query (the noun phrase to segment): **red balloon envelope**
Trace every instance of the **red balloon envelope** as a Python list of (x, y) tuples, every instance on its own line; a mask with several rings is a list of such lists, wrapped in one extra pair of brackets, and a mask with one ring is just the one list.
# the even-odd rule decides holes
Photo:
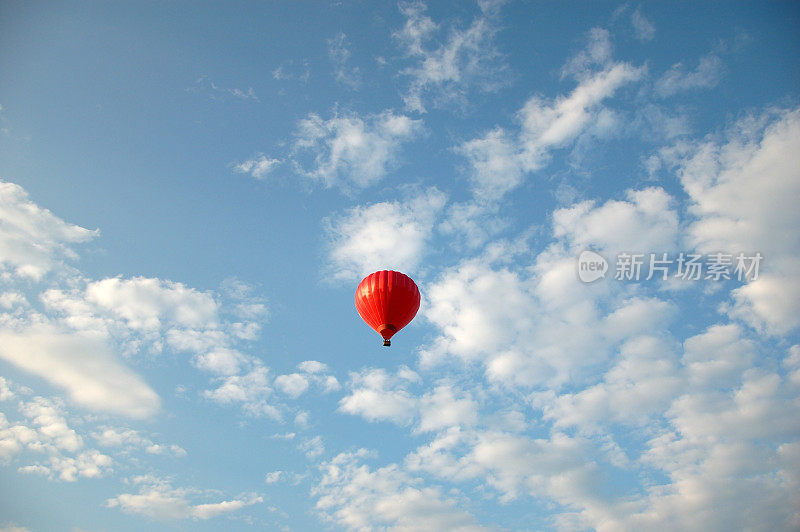
[(373, 273), (363, 279), (358, 286), (355, 293), (355, 303), (357, 311), (364, 321), (384, 338), (384, 346), (391, 345), (390, 338), (405, 326), (415, 317), (420, 305), (420, 293), (414, 281), (409, 277), (399, 272), (383, 270)]

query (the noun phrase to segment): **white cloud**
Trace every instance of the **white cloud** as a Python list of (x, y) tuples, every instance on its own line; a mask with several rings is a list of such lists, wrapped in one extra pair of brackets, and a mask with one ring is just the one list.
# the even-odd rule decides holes
[(110, 508), (120, 508), (123, 512), (131, 514), (138, 514), (162, 521), (179, 520), (184, 519), (205, 520), (238, 511), (247, 506), (263, 502), (262, 496), (243, 496), (231, 500), (212, 503), (193, 503), (194, 499), (202, 494), (197, 489), (173, 488), (167, 481), (149, 476), (143, 476), (134, 478), (132, 483), (140, 485), (138, 494), (121, 494), (106, 501), (106, 506)]
[(506, 192), (515, 188), (523, 181), (523, 170), (518, 147), (505, 131), (499, 128), (489, 132), (483, 137), (467, 141), (457, 148), (457, 152), (467, 158), (471, 168), (471, 181), (472, 189), (477, 199), (488, 202), (499, 200)]
[(234, 375), (240, 373), (242, 367), (248, 363), (250, 359), (235, 350), (226, 348), (217, 348), (209, 352), (197, 355), (194, 360), (195, 365), (199, 368), (220, 375)]
[(288, 396), (295, 399), (307, 391), (312, 384), (319, 387), (326, 393), (338, 390), (341, 386), (335, 376), (327, 374), (328, 369), (326, 364), (314, 360), (310, 360), (299, 363), (297, 367), (303, 373), (296, 373), (280, 375), (275, 378), (274, 383), (275, 387)]
[(500, 209), (499, 205), (486, 203), (480, 197), (475, 201), (451, 204), (447, 211), (446, 217), (439, 225), (437, 229), (443, 234), (458, 237), (467, 248), (474, 249), (486, 244), (489, 239), (495, 236), (510, 225), (509, 219), (499, 216)]
[(68, 291), (49, 289), (41, 297), (47, 309), (59, 315), (59, 321), (79, 334), (117, 343), (124, 354), (131, 356), (145, 352), (160, 353), (166, 348), (194, 354), (193, 363), (198, 368), (219, 375), (236, 375), (256, 362), (255, 358), (238, 351), (234, 346), (241, 340), (250, 340), (256, 337), (267, 312), (263, 302), (246, 294), (235, 294), (223, 285), (223, 296), (198, 291), (182, 284), (162, 279), (137, 277), (126, 279), (117, 277), (96, 281), (80, 280), (72, 285), (85, 283), (85, 289), (75, 288)]
[(654, 25), (644, 16), (641, 10), (641, 6), (638, 6), (636, 10), (631, 15), (631, 22), (633, 26), (636, 38), (641, 41), (649, 41), (654, 39), (656, 30)]
[(752, 342), (744, 338), (741, 330), (736, 324), (712, 326), (703, 333), (688, 338), (684, 343), (684, 352), (682, 360), (689, 378), (692, 383), (699, 386), (721, 389), (727, 388), (737, 383), (741, 376), (742, 372), (751, 366), (755, 358), (755, 347)]
[(451, 386), (441, 385), (436, 387), (433, 391), (422, 396), (419, 401), (420, 419), (417, 429), (420, 432), (436, 431), (455, 426), (466, 427), (476, 424), (478, 419), (478, 404), (467, 394), (459, 397), (456, 390)]
[(339, 405), (339, 411), (354, 415), (359, 415), (372, 422), (377, 421), (390, 421), (401, 425), (410, 423), (415, 414), (416, 398), (407, 390), (408, 380), (401, 377), (389, 375), (383, 369), (374, 369), (351, 374), (350, 394), (341, 399)]
[(4, 377), (0, 376), (0, 401), (7, 401), (15, 396), (14, 392), (9, 385), (7, 380)]
[(281, 481), (286, 475), (285, 471), (276, 470), (278, 471), (273, 471), (266, 474), (265, 479), (265, 483), (270, 484), (276, 483)]
[(100, 447), (119, 448), (126, 450), (137, 449), (141, 449), (149, 454), (160, 455), (168, 454), (177, 457), (183, 457), (187, 454), (185, 450), (177, 445), (167, 445), (155, 443), (149, 438), (144, 436), (138, 431), (131, 429), (119, 429), (112, 427), (101, 427), (98, 432), (94, 432), (92, 436)]
[(94, 450), (82, 452), (74, 457), (66, 457), (58, 455), (51, 455), (47, 466), (38, 463), (33, 465), (20, 467), (19, 472), (38, 474), (68, 482), (75, 482), (78, 477), (89, 478), (99, 478), (109, 471), (112, 464), (111, 458)]
[(610, 32), (604, 28), (594, 27), (588, 33), (588, 42), (586, 48), (582, 50), (569, 59), (561, 69), (561, 79), (568, 77), (574, 77), (580, 80), (586, 78), (591, 72), (594, 67), (603, 67), (608, 65), (611, 59), (613, 49)]
[(423, 350), (423, 359), (434, 355), (433, 351), (444, 352), (471, 360), (477, 360), (495, 350), (497, 345), (514, 345), (521, 331), (533, 325), (533, 308), (535, 304), (530, 295), (530, 287), (515, 273), (505, 269), (494, 271), (476, 260), (460, 264), (458, 268), (447, 271), (440, 280), (427, 288), (428, 305), (424, 311), (425, 317), (441, 330), (442, 335), (428, 353)]
[(215, 390), (208, 390), (204, 392), (205, 397), (222, 404), (240, 403), (245, 411), (253, 415), (266, 415), (275, 419), (280, 419), (281, 415), (277, 407), (268, 404), (266, 400), (273, 393), (268, 379), (269, 369), (258, 364), (249, 373), (242, 375), (235, 375), (223, 378), (220, 385)]
[(786, 461), (797, 441), (800, 425), (800, 404), (796, 391), (790, 391), (786, 382), (777, 375), (748, 369), (743, 375), (741, 387), (728, 391), (707, 390), (677, 398), (668, 414), (673, 428), (650, 441), (644, 460), (664, 470), (670, 476), (670, 484), (653, 489), (646, 499), (647, 509), (641, 513), (627, 516), (630, 526), (673, 528), (699, 527), (704, 529), (749, 528), (789, 529), (797, 525), (796, 502), (790, 479), (796, 466)]
[(627, 201), (610, 200), (597, 207), (593, 201), (582, 202), (571, 207), (556, 210), (553, 214), (553, 232), (556, 237), (566, 237), (576, 248), (591, 247), (608, 253), (607, 260), (613, 260), (613, 256), (620, 252), (632, 252), (645, 253), (670, 252), (677, 249), (679, 223), (675, 203), (672, 197), (661, 188), (653, 187), (641, 190), (630, 190), (626, 192)]
[(423, 2), (400, 3), (400, 11), (407, 18), (403, 28), (395, 32), (394, 36), (407, 56), (416, 61), (415, 65), (404, 70), (403, 74), (410, 77), (409, 89), (403, 96), (407, 110), (426, 113), (426, 100), (430, 99), (435, 107), (454, 102), (464, 105), (468, 88), (475, 86), (484, 91), (492, 91), (506, 84), (499, 74), (506, 68), (494, 43), (494, 37), (497, 32), (496, 17), (502, 2), (480, 2), (481, 14), (476, 17), (468, 28), (451, 28), (445, 40), (432, 42), (440, 26), (424, 13), (427, 8)]
[(641, 78), (643, 70), (626, 63), (611, 63), (598, 73), (581, 73), (581, 82), (568, 97), (561, 96), (549, 101), (536, 96), (529, 99), (517, 115), (522, 127), (520, 133), (520, 144), (521, 148), (520, 161), (526, 171), (538, 170), (549, 160), (549, 150), (567, 145), (603, 116), (604, 110), (600, 103), (612, 96), (621, 86)]
[(394, 464), (373, 470), (360, 462), (367, 453), (363, 449), (355, 453), (342, 453), (320, 466), (323, 475), (311, 493), (318, 498), (316, 506), (326, 520), (352, 530), (389, 529), (411, 531), (450, 530), (464, 532), (486, 529), (478, 524), (473, 516), (459, 508), (461, 502), (452, 495), (448, 496), (438, 487), (425, 486), (420, 479), (415, 478)]
[[(341, 115), (325, 120), (313, 113), (299, 122), (295, 140), (292, 144), (292, 160), (299, 173), (328, 187), (337, 186), (346, 189), (367, 187), (379, 182), (396, 163), (402, 145), (415, 139), (422, 131), (422, 122), (390, 111), (363, 118), (355, 114)], [(304, 153), (310, 155), (311, 163), (306, 165)]]
[(549, 160), (551, 150), (565, 147), (585, 134), (597, 137), (605, 136), (619, 126), (614, 113), (602, 104), (621, 87), (642, 77), (645, 70), (623, 62), (612, 62), (611, 57), (611, 46), (607, 30), (596, 28), (590, 32), (589, 46), (568, 62), (562, 70), (562, 76), (571, 76), (578, 80), (578, 86), (568, 95), (549, 99), (533, 95), (517, 113), (518, 130), (512, 133), (500, 128), (496, 128), (477, 138), (462, 143), (456, 150), (467, 158), (470, 164), (472, 190), (476, 199), (482, 201), (496, 201), (521, 184), (525, 173), (542, 169)]
[(124, 320), (129, 327), (135, 329), (158, 329), (164, 321), (188, 328), (202, 328), (217, 321), (218, 303), (208, 294), (199, 292), (180, 283), (152, 278), (136, 277), (129, 279), (124, 279), (116, 277), (90, 283), (86, 288), (86, 300)]
[(113, 463), (112, 459), (96, 450), (85, 448), (83, 439), (67, 422), (60, 402), (42, 397), (35, 397), (28, 401), (19, 401), (19, 411), (27, 420), (24, 424), (20, 422), (13, 424), (9, 423), (4, 414), (0, 414), (0, 460), (9, 461), (16, 455), (26, 450), (34, 452), (34, 456), (45, 457), (46, 463), (39, 462), (19, 467), (19, 472), (37, 474), (67, 482), (73, 482), (80, 478), (95, 478), (103, 476), (111, 471)]
[(651, 333), (675, 313), (673, 307), (656, 299), (607, 300), (620, 286), (606, 282), (589, 285), (581, 283), (577, 276), (577, 255), (587, 247), (608, 251), (675, 249), (679, 230), (678, 217), (672, 198), (660, 188), (627, 192), (627, 201), (610, 200), (602, 205), (586, 202), (553, 212), (553, 232), (557, 240), (538, 256), (535, 263), (526, 269), (514, 268), (499, 259), (509, 254), (509, 246), (500, 246), (500, 253), (464, 261), (445, 271), (439, 279), (426, 287), (427, 304), (422, 314), (438, 329), (438, 336), (420, 350), (420, 363), (426, 368), (453, 358), (482, 364), (490, 381), (516, 386), (558, 385), (590, 377), (606, 363), (614, 345), (628, 335)]
[(365, 275), (381, 269), (395, 269), (406, 272), (415, 271), (424, 255), (433, 231), (435, 220), (446, 201), (446, 196), (434, 186), (405, 202), (386, 202), (354, 207), (341, 216), (327, 221), (327, 233), (330, 244), (329, 259), (335, 278), (359, 279)]
[(304, 84), (308, 83), (311, 76), (309, 62), (306, 60), (296, 62), (290, 59), (282, 63), (271, 72), (273, 79), (284, 81), (295, 81)]
[(154, 414), (160, 409), (160, 399), (156, 393), (141, 377), (119, 362), (104, 342), (90, 336), (60, 331), (48, 325), (26, 327), (23, 331), (0, 331), (0, 358), (65, 390), (75, 403), (96, 411), (109, 412), (135, 418), (145, 418)]
[(296, 426), (303, 429), (307, 428), (309, 424), (309, 420), (310, 416), (309, 412), (305, 411), (300, 411), (295, 417), (294, 422)]
[(691, 198), (690, 211), (694, 218), (688, 229), (688, 242), (704, 253), (724, 252), (736, 255), (741, 252), (750, 255), (760, 252), (764, 257), (758, 278), (733, 291), (734, 304), (730, 313), (760, 330), (779, 335), (787, 333), (800, 325), (800, 286), (796, 272), (800, 270), (800, 233), (796, 230), (800, 225), (800, 210), (796, 209), (795, 200), (800, 194), (800, 109), (775, 111), (741, 120), (729, 132), (725, 143), (706, 139), (698, 144), (680, 147), (686, 153), (678, 158), (678, 173), (684, 188)]
[(309, 385), (308, 379), (304, 375), (296, 373), (291, 374), (279, 375), (274, 382), (275, 387), (292, 398), (296, 398), (303, 394), (308, 389)]
[(562, 428), (576, 426), (588, 431), (600, 431), (612, 423), (623, 423), (641, 426), (652, 426), (654, 417), (659, 417), (683, 387), (683, 380), (678, 370), (677, 358), (668, 343), (652, 336), (640, 336), (627, 339), (622, 346), (614, 364), (605, 374), (601, 383), (586, 388), (579, 392), (561, 394), (550, 403), (543, 405), (544, 418), (554, 420), (555, 427)]
[(668, 97), (680, 92), (700, 88), (713, 88), (718, 84), (722, 76), (722, 62), (716, 54), (710, 53), (700, 58), (697, 69), (691, 72), (686, 72), (682, 63), (675, 64), (655, 82), (655, 93), (661, 97)]
[(300, 363), (297, 367), (300, 370), (307, 373), (314, 374), (325, 372), (328, 370), (327, 365), (321, 362), (314, 360), (308, 360)]
[(30, 201), (27, 193), (19, 185), (0, 181), (0, 271), (7, 270), (18, 276), (38, 280), (46, 273), (58, 267), (64, 259), (74, 259), (76, 255), (69, 245), (88, 241), (97, 236), (99, 231), (92, 231), (66, 222)]
[(415, 396), (409, 388), (414, 384), (419, 384), (419, 376), (407, 368), (401, 366), (393, 375), (382, 369), (370, 369), (351, 374), (349, 394), (340, 400), (339, 412), (360, 416), (371, 422), (388, 421), (402, 426), (414, 423), (414, 431), (418, 433), (441, 431), (450, 427), (473, 427), (478, 421), (478, 404), (472, 395), (447, 382), (441, 382), (429, 392)]
[(351, 54), (347, 37), (343, 32), (339, 32), (336, 36), (327, 40), (328, 54), (330, 59), (334, 67), (334, 74), (336, 81), (352, 89), (358, 89), (362, 81), (360, 69), (356, 66), (349, 66), (348, 64)]
[(313, 460), (318, 457), (324, 453), (324, 445), (321, 436), (316, 436), (302, 442), (298, 447), (302, 451), (303, 451), (308, 458)]
[(282, 161), (278, 159), (268, 158), (263, 154), (259, 153), (252, 158), (236, 164), (234, 166), (234, 171), (243, 174), (248, 174), (257, 179), (262, 180), (266, 178)]
[(591, 446), (587, 439), (573, 438), (555, 431), (548, 439), (532, 439), (527, 436), (494, 430), (468, 431), (453, 431), (440, 434), (430, 445), (423, 446), (407, 456), (406, 462), (412, 471), (425, 471), (443, 478), (455, 480), (483, 479), (500, 494), (500, 501), (506, 502), (528, 495), (539, 497), (545, 496), (564, 504), (578, 504), (589, 501), (593, 503), (604, 502), (599, 492), (600, 484), (597, 478), (598, 466), (592, 458)]
[(232, 96), (240, 100), (258, 102), (260, 101), (253, 87), (248, 87), (246, 90), (235, 87), (221, 87), (207, 76), (203, 75), (196, 80), (195, 87), (186, 90), (190, 92), (205, 92), (211, 100), (215, 99), (219, 96), (227, 97)]

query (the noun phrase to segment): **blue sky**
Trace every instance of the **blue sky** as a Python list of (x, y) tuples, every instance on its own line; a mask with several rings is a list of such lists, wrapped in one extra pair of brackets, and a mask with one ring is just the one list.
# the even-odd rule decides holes
[[(796, 529), (800, 524), (800, 209), (799, 9), (793, 2), (571, 3), (433, 2), (4, 3), (0, 12), (0, 519), (0, 530), (557, 530)], [(401, 270), (416, 280), (423, 296), (419, 315), (386, 349), (354, 311), (353, 293), (361, 277), (380, 269)], [(582, 251), (606, 269), (603, 277), (588, 280), (578, 261)], [(693, 256), (702, 267), (699, 278), (687, 277), (683, 261)], [(625, 257), (641, 260), (640, 276), (625, 269)]]

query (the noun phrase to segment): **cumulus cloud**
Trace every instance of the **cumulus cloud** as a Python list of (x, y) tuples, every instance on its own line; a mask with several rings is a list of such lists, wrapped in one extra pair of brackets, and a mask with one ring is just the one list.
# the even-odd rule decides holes
[(133, 479), (133, 484), (139, 486), (138, 493), (125, 493), (106, 500), (106, 506), (110, 508), (119, 508), (125, 513), (142, 515), (161, 521), (171, 521), (187, 519), (206, 520), (238, 511), (247, 506), (263, 502), (262, 497), (251, 495), (242, 496), (230, 500), (211, 503), (195, 503), (196, 498), (203, 497), (203, 493), (199, 490), (187, 488), (174, 488), (168, 481), (150, 476), (140, 476)]
[(313, 113), (300, 120), (292, 147), (292, 162), (299, 173), (328, 187), (337, 186), (347, 189), (358, 189), (373, 185), (383, 179), (389, 170), (397, 161), (402, 145), (415, 139), (422, 131), (422, 122), (391, 111), (385, 111), (379, 114), (362, 117), (353, 113), (333, 116), (328, 121)]
[(76, 255), (69, 245), (88, 241), (100, 234), (98, 230), (93, 231), (65, 222), (49, 211), (40, 207), (31, 201), (27, 193), (18, 185), (6, 182), (0, 182), (0, 270), (21, 277), (38, 280), (46, 273), (57, 267), (66, 259), (75, 259)]
[(98, 446), (114, 449), (122, 449), (126, 451), (138, 449), (143, 450), (149, 454), (160, 455), (171, 455), (177, 457), (182, 457), (187, 455), (186, 451), (179, 446), (174, 444), (170, 445), (155, 443), (150, 438), (145, 436), (139, 431), (132, 429), (123, 429), (105, 426), (100, 428), (97, 432), (92, 433), (92, 437), (97, 441)]
[[(234, 375), (255, 365), (256, 359), (239, 351), (236, 346), (241, 340), (254, 340), (267, 313), (266, 308), (261, 301), (244, 293), (238, 293), (225, 284), (222, 295), (198, 291), (183, 284), (162, 279), (137, 277), (126, 279), (117, 277), (94, 281), (80, 280), (72, 285), (86, 284), (83, 288), (74, 288), (67, 291), (55, 288), (46, 291), (41, 298), (48, 310), (56, 315), (61, 325), (88, 336), (104, 339), (119, 346), (123, 353), (130, 356), (146, 352), (157, 354), (167, 349), (194, 354), (192, 362), (198, 368), (219, 375)], [(248, 289), (243, 285), (238, 287), (239, 291)]]
[[(17, 469), (23, 473), (37, 474), (67, 482), (73, 482), (81, 478), (96, 478), (104, 476), (112, 470), (113, 460), (108, 456), (94, 449), (86, 448), (83, 438), (71, 427), (65, 416), (63, 406), (59, 401), (41, 397), (35, 397), (29, 400), (19, 401), (18, 411), (26, 420), (12, 423), (8, 421), (4, 414), (0, 414), (0, 461), (8, 462), (25, 451), (32, 451), (37, 458), (42, 456), (46, 459), (21, 466)], [(28, 460), (27, 456), (18, 459)]]
[(613, 366), (604, 374), (602, 382), (576, 393), (564, 393), (542, 405), (544, 418), (554, 420), (555, 427), (564, 428), (575, 426), (589, 432), (602, 431), (604, 426), (615, 423), (625, 423), (631, 425), (646, 426), (667, 409), (677, 393), (682, 389), (683, 382), (678, 367), (678, 359), (668, 343), (656, 337), (648, 336), (638, 336), (626, 340), (623, 344)]
[(270, 370), (262, 365), (257, 365), (247, 373), (242, 375), (233, 375), (222, 379), (217, 388), (203, 392), (206, 397), (220, 404), (240, 404), (245, 411), (253, 415), (264, 415), (280, 420), (281, 414), (277, 407), (267, 402), (267, 400), (273, 392), (268, 376)]
[(628, 336), (652, 332), (653, 323), (666, 323), (665, 318), (675, 314), (673, 307), (655, 298), (609, 299), (621, 287), (610, 283), (583, 284), (577, 278), (576, 259), (580, 251), (589, 247), (609, 254), (627, 250), (675, 250), (679, 235), (679, 223), (675, 202), (662, 188), (627, 191), (625, 200), (609, 200), (604, 203), (584, 202), (554, 211), (552, 219), (554, 242), (539, 254), (532, 266), (520, 269), (499, 258), (521, 252), (508, 243), (482, 257), (466, 260), (444, 271), (438, 279), (426, 287), (427, 304), (422, 314), (437, 328), (438, 335), (420, 351), (420, 363), (426, 368), (454, 358), (483, 365), (488, 378), (495, 382), (522, 386), (557, 385), (592, 377), (592, 368), (599, 369), (612, 353), (613, 346)]
[(425, 14), (427, 7), (423, 2), (402, 2), (399, 8), (405, 19), (404, 27), (395, 32), (394, 36), (404, 53), (415, 62), (413, 66), (406, 68), (402, 73), (410, 78), (409, 87), (403, 97), (407, 110), (425, 113), (429, 102), (437, 107), (454, 102), (463, 106), (470, 88), (475, 87), (483, 91), (493, 91), (506, 84), (499, 74), (506, 69), (501, 56), (494, 43), (494, 38), (498, 30), (497, 17), (502, 2), (480, 2), (480, 12), (467, 28), (452, 27), (444, 39), (435, 39), (441, 27)]
[(308, 379), (303, 375), (296, 373), (291, 374), (279, 375), (274, 382), (275, 386), (284, 393), (293, 398), (297, 398), (301, 395), (308, 389), (309, 385)]
[[(420, 351), (423, 369), (452, 357), (482, 365), (488, 380), (505, 388), (532, 389), (528, 400), (550, 432), (541, 438), (489, 427), (480, 412), (473, 422), (435, 428), (433, 440), (406, 456), (406, 466), (455, 483), (484, 478), (504, 501), (526, 496), (547, 498), (564, 506), (551, 517), (555, 528), (593, 528), (599, 530), (685, 528), (721, 529), (741, 523), (768, 523), (771, 528), (787, 528), (797, 521), (791, 490), (795, 469), (786, 461), (797, 445), (799, 400), (793, 370), (800, 365), (797, 348), (790, 349), (784, 360), (785, 376), (757, 366), (757, 347), (738, 324), (715, 324), (681, 342), (672, 335), (670, 323), (680, 314), (676, 304), (610, 284), (589, 286), (575, 280), (576, 251), (590, 245), (606, 251), (626, 249), (675, 249), (684, 235), (725, 238), (725, 224), (681, 225), (675, 200), (660, 187), (627, 192), (624, 200), (581, 203), (554, 211), (552, 226), (555, 242), (543, 250), (530, 268), (515, 268), (507, 263), (494, 263), (490, 256), (461, 261), (428, 287), (426, 316), (438, 330), (438, 337)], [(605, 491), (602, 469), (636, 470), (646, 475), (666, 475), (665, 482), (641, 485), (634, 493), (618, 499)], [(632, 453), (621, 433), (635, 435), (643, 454)], [(694, 180), (702, 185), (686, 191), (698, 198), (715, 180)], [(732, 202), (726, 197), (703, 205), (726, 210)], [(771, 237), (794, 246), (794, 233)], [(754, 146), (751, 154), (736, 161), (746, 163), (760, 149)], [(391, 383), (382, 390), (408, 389)], [(398, 422), (413, 426), (408, 416)], [(444, 414), (446, 409), (440, 406), (431, 411)], [(758, 492), (757, 500), (744, 502)], [(783, 218), (773, 226), (789, 223)], [(638, 231), (626, 230), (628, 222)]]
[(446, 196), (434, 186), (403, 202), (384, 202), (352, 208), (340, 216), (327, 220), (327, 232), (329, 243), (329, 262), (335, 278), (359, 279), (365, 275), (381, 269), (395, 269), (408, 272), (415, 271), (427, 250), (427, 245), (432, 235), (436, 218), (446, 201)]
[(474, 516), (459, 508), (459, 501), (453, 494), (447, 495), (437, 486), (427, 486), (395, 464), (373, 470), (360, 462), (369, 454), (363, 449), (354, 453), (343, 453), (320, 465), (322, 476), (311, 493), (318, 498), (316, 506), (322, 517), (328, 521), (353, 530), (363, 530), (385, 528), (413, 531), (438, 530), (451, 530), (463, 532), (486, 529), (478, 524)]
[(375, 369), (352, 374), (350, 386), (351, 390), (350, 394), (341, 399), (339, 408), (341, 412), (361, 416), (370, 421), (390, 421), (400, 424), (408, 424), (413, 419), (416, 399), (407, 389), (409, 381), (408, 375), (394, 376), (381, 369)]
[(690, 212), (694, 217), (688, 229), (688, 242), (703, 253), (745, 253), (749, 256), (759, 252), (764, 256), (760, 276), (732, 292), (734, 302), (730, 313), (758, 329), (773, 334), (785, 334), (800, 325), (800, 287), (796, 273), (800, 267), (800, 237), (796, 229), (800, 224), (800, 214), (794, 200), (800, 193), (800, 109), (779, 110), (745, 118), (732, 127), (724, 141), (708, 140), (680, 147), (684, 154), (677, 156), (678, 172), (682, 185), (690, 197)]
[(291, 398), (295, 399), (306, 392), (312, 384), (319, 387), (326, 393), (338, 390), (341, 386), (335, 376), (328, 374), (328, 367), (323, 363), (313, 360), (308, 360), (298, 364), (299, 373), (284, 374), (276, 377), (274, 381), (275, 387)]
[(162, 320), (167, 320), (180, 326), (191, 327), (201, 327), (208, 323), (215, 323), (218, 305), (209, 295), (198, 292), (179, 283), (150, 278), (137, 277), (130, 279), (112, 278), (90, 283), (86, 289), (86, 300), (104, 309), (125, 320), (128, 326), (135, 329), (152, 329), (160, 327)]
[(610, 257), (622, 251), (643, 253), (654, 252), (671, 252), (677, 249), (679, 230), (679, 222), (674, 199), (661, 188), (653, 187), (640, 190), (630, 190), (626, 192), (626, 200), (610, 200), (598, 207), (593, 201), (585, 201), (570, 207), (556, 210), (553, 214), (553, 232), (555, 237), (565, 237), (577, 248), (589, 247), (607, 252)]
[(382, 369), (371, 369), (351, 374), (348, 394), (340, 400), (339, 412), (360, 416), (371, 422), (386, 421), (403, 426), (414, 424), (414, 431), (420, 433), (441, 431), (451, 427), (471, 427), (477, 423), (479, 407), (478, 403), (471, 394), (448, 382), (440, 382), (431, 390), (424, 393), (416, 393), (411, 389), (420, 383), (420, 378), (416, 373), (405, 367), (401, 367), (393, 375)]

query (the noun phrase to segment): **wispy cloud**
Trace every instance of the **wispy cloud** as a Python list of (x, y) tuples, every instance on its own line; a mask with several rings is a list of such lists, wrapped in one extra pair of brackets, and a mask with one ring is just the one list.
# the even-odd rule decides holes
[(406, 19), (404, 26), (393, 34), (406, 55), (415, 61), (415, 65), (407, 68), (402, 73), (410, 78), (409, 88), (403, 97), (407, 110), (426, 113), (428, 103), (436, 107), (451, 103), (462, 105), (466, 102), (466, 95), (471, 88), (476, 87), (484, 91), (492, 91), (505, 85), (505, 80), (498, 75), (506, 68), (493, 39), (498, 31), (496, 17), (502, 2), (480, 2), (480, 13), (467, 28), (451, 28), (447, 36), (439, 40), (434, 38), (441, 27), (425, 14), (427, 6), (420, 1), (400, 3), (400, 10)]
[(548, 99), (533, 95), (517, 114), (519, 129), (513, 133), (499, 127), (480, 137), (463, 143), (456, 150), (466, 157), (470, 165), (472, 189), (476, 198), (496, 200), (521, 184), (524, 173), (541, 169), (549, 159), (550, 151), (568, 145), (591, 126), (607, 122), (613, 126), (613, 121), (603, 120), (606, 115), (602, 102), (613, 95), (621, 87), (642, 77), (644, 71), (627, 63), (611, 61), (611, 49), (606, 30), (596, 29), (591, 32), (589, 47), (567, 63), (562, 72), (579, 80), (579, 84), (569, 95)]
[(263, 154), (259, 153), (253, 157), (242, 162), (237, 163), (233, 166), (235, 173), (248, 174), (256, 179), (261, 180), (265, 179), (275, 168), (281, 164), (281, 160), (267, 157)]
[(334, 68), (334, 73), (336, 81), (352, 89), (358, 89), (362, 82), (362, 78), (360, 70), (357, 66), (351, 66), (349, 62), (351, 54), (347, 37), (342, 31), (327, 41), (328, 49), (328, 54)]
[(224, 87), (219, 85), (207, 76), (203, 75), (197, 79), (194, 87), (187, 89), (191, 92), (198, 92), (205, 93), (209, 98), (214, 99), (221, 97), (232, 97), (239, 100), (258, 102), (260, 101), (253, 87), (249, 87), (244, 89), (233, 87)]
[(723, 67), (722, 62), (717, 55), (710, 53), (700, 58), (697, 68), (693, 71), (687, 71), (681, 62), (674, 65), (655, 82), (655, 91), (660, 97), (665, 98), (676, 94), (680, 92), (694, 89), (711, 88), (718, 84), (722, 76)]
[(301, 61), (287, 60), (281, 64), (272, 71), (272, 75), (273, 79), (281, 81), (295, 81), (304, 84), (308, 83), (311, 75), (309, 62), (306, 60)]
[(633, 26), (635, 35), (636, 38), (641, 41), (650, 41), (655, 38), (656, 28), (643, 14), (640, 6), (639, 5), (631, 15), (631, 22)]

